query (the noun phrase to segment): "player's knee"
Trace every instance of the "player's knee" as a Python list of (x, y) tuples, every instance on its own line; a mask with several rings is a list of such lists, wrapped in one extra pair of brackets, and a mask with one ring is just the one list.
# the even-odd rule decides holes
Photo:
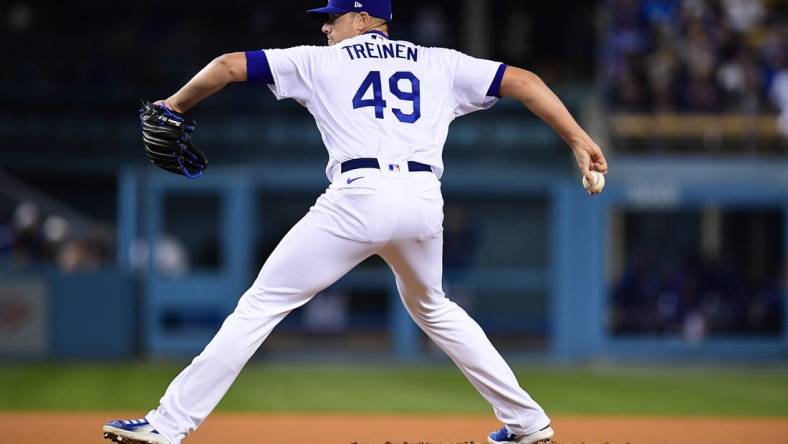
[(408, 304), (409, 310), (413, 317), (428, 323), (432, 323), (441, 321), (447, 313), (453, 311), (455, 304), (443, 296), (438, 298), (425, 298), (415, 300)]

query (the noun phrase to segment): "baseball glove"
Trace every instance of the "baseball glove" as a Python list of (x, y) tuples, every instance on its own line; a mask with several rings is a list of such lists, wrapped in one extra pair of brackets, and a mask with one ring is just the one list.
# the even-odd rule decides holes
[(169, 109), (165, 106), (151, 103), (143, 100), (140, 115), (143, 142), (149, 159), (153, 164), (167, 171), (184, 176), (190, 179), (196, 179), (203, 174), (208, 165), (207, 157), (191, 142), (191, 135), (197, 123)]

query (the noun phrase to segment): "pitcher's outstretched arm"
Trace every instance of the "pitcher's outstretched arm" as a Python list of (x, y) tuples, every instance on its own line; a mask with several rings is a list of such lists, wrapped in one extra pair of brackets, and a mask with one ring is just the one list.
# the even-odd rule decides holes
[(572, 149), (583, 174), (590, 182), (595, 181), (590, 171), (596, 171), (606, 175), (608, 168), (607, 162), (600, 148), (575, 120), (561, 101), (537, 75), (529, 71), (511, 66), (506, 69), (501, 86), (500, 92), (503, 97), (511, 97), (517, 99), (555, 130)]

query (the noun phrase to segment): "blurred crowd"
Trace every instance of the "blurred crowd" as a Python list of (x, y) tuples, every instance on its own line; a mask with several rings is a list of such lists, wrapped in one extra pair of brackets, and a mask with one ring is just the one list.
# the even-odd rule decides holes
[(788, 133), (788, 85), (788, 3), (783, 0), (608, 0), (609, 27), (604, 39), (602, 66), (609, 103), (616, 110), (634, 112), (722, 112), (755, 113), (782, 111), (785, 127)]
[(688, 258), (682, 264), (660, 265), (645, 254), (640, 254), (633, 258), (613, 292), (612, 331), (619, 335), (652, 335), (681, 338), (691, 342), (699, 342), (709, 336), (740, 335), (776, 335), (782, 330), (782, 289), (780, 280), (749, 280), (730, 262), (716, 257)]
[[(53, 268), (65, 274), (98, 272), (116, 266), (114, 252), (114, 239), (110, 239), (105, 228), (77, 228), (75, 223), (56, 213), (47, 213), (32, 201), (24, 201), (16, 205), (0, 203), (0, 269), (39, 271)], [(183, 243), (174, 236), (166, 234), (156, 243), (155, 254), (157, 271), (169, 276), (178, 276), (190, 270), (190, 256)], [(130, 247), (128, 258), (131, 268), (136, 271), (146, 271), (149, 265), (150, 253), (147, 242), (143, 239), (135, 239)]]
[(0, 205), (0, 268), (39, 270), (54, 267), (65, 273), (88, 272), (100, 270), (110, 259), (110, 245), (99, 236), (79, 234), (68, 220), (57, 214), (46, 214), (33, 202), (26, 201), (16, 205)]

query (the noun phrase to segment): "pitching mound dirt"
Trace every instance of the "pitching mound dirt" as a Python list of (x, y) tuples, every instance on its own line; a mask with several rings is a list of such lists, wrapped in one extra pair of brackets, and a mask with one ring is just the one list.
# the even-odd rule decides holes
[[(444, 416), (316, 415), (258, 414), (215, 414), (184, 443), (191, 444), (344, 444), (427, 443), (434, 444), (483, 443), (487, 434), (499, 426), (494, 418), (473, 416)], [(788, 444), (788, 419), (702, 418), (587, 417), (558, 416), (553, 418), (557, 443), (664, 444)], [(103, 443), (101, 427), (106, 420), (139, 416), (113, 412), (109, 413), (0, 413), (0, 443), (19, 444), (76, 444)]]

